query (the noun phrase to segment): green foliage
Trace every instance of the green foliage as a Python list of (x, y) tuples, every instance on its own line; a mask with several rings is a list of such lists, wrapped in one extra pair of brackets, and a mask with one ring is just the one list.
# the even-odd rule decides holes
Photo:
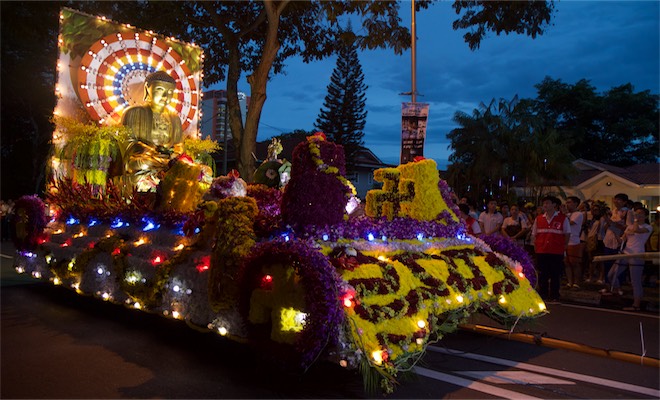
[(656, 162), (658, 155), (660, 120), (658, 104), (659, 97), (647, 90), (635, 93), (634, 88), (630, 83), (614, 87), (600, 95), (587, 79), (582, 79), (572, 85), (547, 77), (536, 86), (538, 93), (537, 99), (530, 100), (530, 111), (543, 120), (546, 125), (555, 127), (559, 135), (570, 138), (570, 151), (576, 157), (618, 166), (628, 166), (643, 163)]
[(470, 29), (464, 36), (465, 41), (472, 50), (478, 49), (487, 32), (491, 31), (499, 35), (503, 33), (507, 34), (512, 33), (525, 34), (534, 38), (538, 35), (542, 35), (554, 11), (553, 1), (521, 1), (457, 0), (452, 6), (458, 16), (464, 11), (460, 19), (453, 22), (453, 30)]
[(572, 165), (573, 157), (568, 150), (567, 138), (560, 135), (550, 126), (545, 125), (542, 120), (529, 112), (529, 101), (519, 101), (516, 95), (511, 101), (501, 99), (497, 103), (494, 98), (488, 106), (482, 103), (471, 115), (458, 111), (453, 120), (461, 126), (453, 130), (447, 136), (451, 142), (450, 146), (453, 152), (449, 159), (452, 164), (448, 169), (448, 181), (457, 192), (467, 194), (474, 198), (495, 197), (510, 200), (507, 188), (517, 182), (524, 182), (529, 186), (543, 187), (567, 182), (574, 171)]
[(359, 150), (364, 144), (364, 134), (363, 130), (366, 123), (367, 110), (365, 110), (367, 85), (364, 84), (364, 76), (357, 52), (357, 45), (353, 42), (346, 43), (338, 42), (338, 58), (331, 77), (331, 81), (327, 88), (328, 92), (315, 124), (315, 128), (325, 133), (329, 140), (344, 147), (347, 173), (353, 172), (355, 168), (355, 159)]
[(216, 164), (211, 154), (220, 150), (221, 146), (218, 142), (207, 138), (205, 139), (198, 139), (188, 137), (184, 139), (184, 150), (197, 162), (211, 167), (214, 176), (216, 173)]
[[(117, 33), (117, 26), (109, 21), (105, 21), (92, 16), (85, 15), (70, 9), (64, 8), (61, 13), (62, 17), (62, 21), (60, 33), (62, 40), (62, 48), (65, 54), (70, 54), (71, 59), (84, 55), (93, 43), (106, 36)], [(120, 24), (120, 32), (123, 34), (129, 32), (129, 29)]]

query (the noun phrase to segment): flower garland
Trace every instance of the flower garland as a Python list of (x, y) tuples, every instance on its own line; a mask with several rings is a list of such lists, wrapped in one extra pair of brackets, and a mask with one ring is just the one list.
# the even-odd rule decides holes
[(256, 288), (260, 287), (263, 279), (262, 266), (267, 265), (280, 264), (293, 267), (304, 289), (304, 311), (307, 315), (304, 327), (295, 344), (296, 349), (300, 355), (300, 361), (303, 368), (308, 368), (319, 356), (326, 347), (336, 345), (340, 327), (343, 322), (344, 314), (339, 300), (342, 294), (337, 291), (340, 286), (338, 278), (328, 259), (311, 243), (296, 240), (282, 241), (278, 240), (257, 244), (253, 249), (250, 256), (245, 260), (242, 276), (240, 280), (240, 311), (247, 321), (249, 313), (252, 291)]
[(342, 175), (343, 173), (339, 168), (326, 164), (321, 157), (321, 151), (319, 143), (326, 140), (326, 135), (322, 132), (318, 132), (307, 138), (308, 142), (309, 151), (312, 157), (312, 159), (318, 170), (327, 174), (333, 175), (339, 182), (350, 189), (350, 193), (346, 193), (347, 200), (352, 196), (358, 195), (354, 186), (354, 185)]

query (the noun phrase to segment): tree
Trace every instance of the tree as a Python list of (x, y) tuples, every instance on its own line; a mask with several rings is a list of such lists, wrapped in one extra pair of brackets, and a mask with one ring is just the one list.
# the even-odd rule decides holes
[(55, 88), (59, 4), (47, 2), (0, 2), (1, 14), (2, 57), (1, 69), (2, 92), (1, 96), (2, 112), (1, 130), (2, 134), (2, 195), (4, 199), (42, 192), (45, 185), (45, 168), (48, 164), (48, 156), (53, 127), (50, 118), (56, 103)]
[(545, 126), (542, 121), (529, 111), (530, 101), (520, 101), (516, 96), (510, 101), (493, 99), (487, 106), (483, 103), (470, 114), (459, 111), (455, 113), (454, 120), (460, 127), (453, 130), (447, 135), (453, 152), (449, 159), (452, 163), (448, 169), (448, 181), (455, 190), (462, 193), (474, 193), (473, 197), (481, 198), (490, 197), (502, 198), (512, 202), (508, 188), (518, 182), (526, 182), (525, 186), (534, 188), (533, 196), (540, 196), (545, 187), (566, 182), (573, 171), (571, 163), (572, 158), (562, 137), (550, 127)]
[(659, 128), (658, 95), (652, 95), (649, 90), (635, 93), (634, 88), (630, 83), (613, 88), (603, 94), (598, 94), (588, 80), (582, 79), (572, 85), (547, 77), (536, 86), (539, 95), (532, 102), (531, 112), (538, 114), (548, 126), (553, 126), (562, 135), (570, 138), (570, 151), (575, 157), (620, 166), (624, 166), (657, 161), (657, 156)]
[[(347, 174), (355, 170), (355, 158), (359, 150), (364, 144), (363, 138), (364, 134), (363, 130), (366, 123), (367, 110), (365, 110), (367, 86), (364, 82), (364, 76), (357, 52), (357, 47), (353, 41), (346, 43), (340, 42), (337, 61), (331, 77), (331, 83), (327, 86), (328, 92), (315, 124), (315, 128), (325, 133), (330, 140), (344, 147)], [(348, 32), (351, 39), (353, 35)]]

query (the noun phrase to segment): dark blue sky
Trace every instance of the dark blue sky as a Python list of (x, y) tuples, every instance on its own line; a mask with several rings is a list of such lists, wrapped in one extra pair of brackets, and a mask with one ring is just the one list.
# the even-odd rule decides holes
[[(545, 34), (534, 39), (521, 35), (497, 36), (491, 33), (476, 51), (471, 51), (461, 37), (465, 32), (452, 30), (451, 23), (456, 18), (450, 3), (443, 1), (417, 14), (417, 90), (420, 95), (416, 101), (430, 103), (428, 130), (424, 156), (435, 159), (441, 168), (445, 168), (449, 154), (446, 134), (456, 126), (451, 119), (456, 111), (471, 112), (481, 102), (487, 103), (494, 98), (510, 99), (517, 94), (521, 98), (536, 97), (535, 85), (547, 76), (572, 84), (583, 78), (590, 80), (600, 93), (630, 81), (637, 91), (647, 90), (659, 94), (660, 60), (660, 3), (656, 1), (555, 1), (556, 13)], [(367, 86), (367, 123), (365, 129), (365, 144), (385, 162), (397, 164), (399, 159), (401, 102), (411, 100), (399, 93), (411, 91), (411, 60), (410, 51), (396, 57), (390, 49), (359, 53)], [(277, 76), (268, 84), (268, 97), (262, 114), (258, 140), (264, 140), (274, 135), (299, 129), (311, 130), (322, 105), (336, 60), (333, 58), (306, 65), (298, 59), (289, 59), (286, 76)], [(404, 4), (401, 11), (404, 24), (410, 25), (410, 9)]]

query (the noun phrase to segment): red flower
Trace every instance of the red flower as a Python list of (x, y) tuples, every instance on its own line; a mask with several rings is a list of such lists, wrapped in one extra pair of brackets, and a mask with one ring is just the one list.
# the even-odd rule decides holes
[(419, 162), (425, 160), (425, 157), (423, 156), (418, 156), (414, 157), (413, 161), (415, 162)]

